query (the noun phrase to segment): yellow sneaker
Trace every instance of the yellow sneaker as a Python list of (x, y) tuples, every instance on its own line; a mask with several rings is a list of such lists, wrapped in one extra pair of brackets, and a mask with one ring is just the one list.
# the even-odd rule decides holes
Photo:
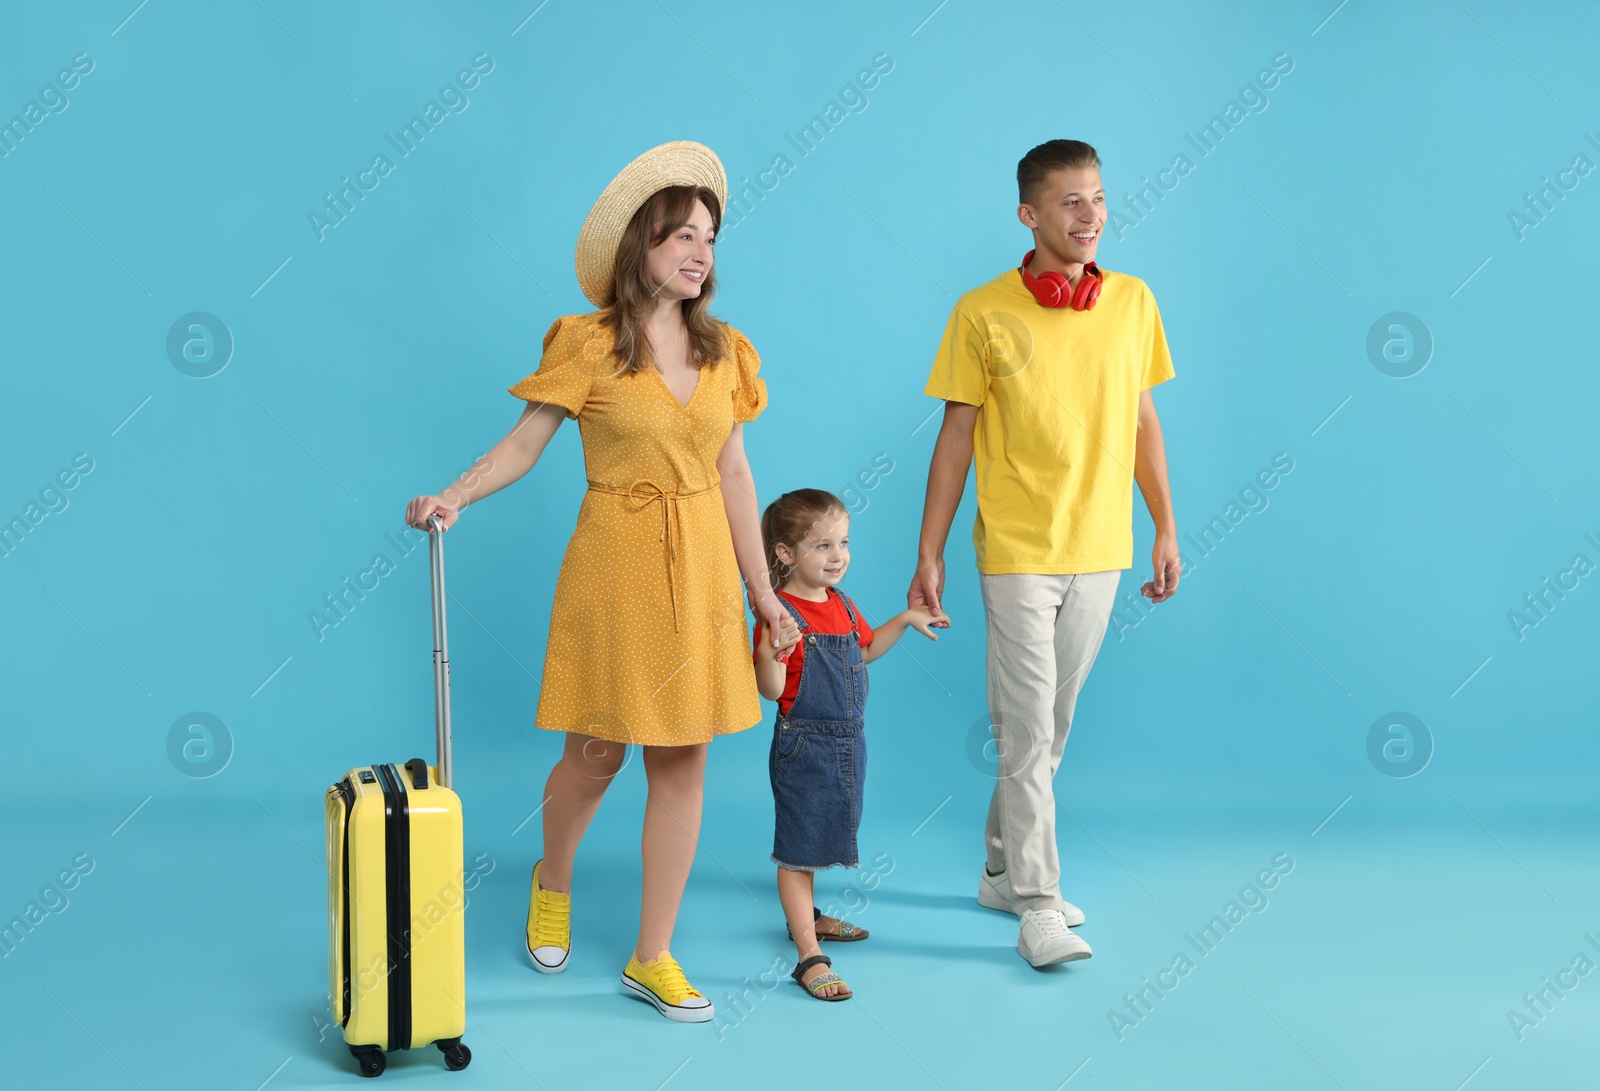
[(526, 945), (535, 968), (542, 973), (560, 973), (566, 969), (570, 952), (570, 894), (545, 890), (538, 885), (541, 861), (534, 866), (526, 931)]
[(650, 1002), (667, 1018), (681, 1022), (699, 1022), (712, 1020), (715, 1014), (712, 1002), (688, 983), (679, 965), (664, 949), (655, 959), (641, 962), (636, 955), (631, 956), (622, 976), (622, 983), (634, 994)]

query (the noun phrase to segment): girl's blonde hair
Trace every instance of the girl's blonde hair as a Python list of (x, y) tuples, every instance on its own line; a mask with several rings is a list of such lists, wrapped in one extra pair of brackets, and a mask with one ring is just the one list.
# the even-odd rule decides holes
[(848, 518), (849, 512), (841, 500), (833, 494), (824, 490), (804, 488), (785, 493), (768, 505), (762, 516), (761, 525), (770, 584), (774, 591), (781, 589), (788, 579), (793, 567), (780, 560), (775, 550), (778, 544), (786, 545), (793, 553), (797, 553), (807, 534), (820, 520), (841, 517)]

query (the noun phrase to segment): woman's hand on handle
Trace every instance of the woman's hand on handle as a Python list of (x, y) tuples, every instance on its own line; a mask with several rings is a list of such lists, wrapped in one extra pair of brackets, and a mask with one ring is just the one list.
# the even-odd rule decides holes
[(445, 489), (441, 495), (419, 496), (408, 503), (405, 518), (407, 525), (424, 530), (431, 530), (429, 517), (438, 514), (447, 532), (466, 506), (494, 493), (518, 480), (532, 468), (566, 415), (559, 406), (532, 402), (525, 406), (516, 424), (507, 435)]
[(437, 496), (420, 496), (410, 501), (406, 509), (405, 522), (410, 526), (423, 530), (431, 530), (430, 517), (437, 514), (441, 519), (446, 532), (459, 517), (459, 509), (453, 507)]

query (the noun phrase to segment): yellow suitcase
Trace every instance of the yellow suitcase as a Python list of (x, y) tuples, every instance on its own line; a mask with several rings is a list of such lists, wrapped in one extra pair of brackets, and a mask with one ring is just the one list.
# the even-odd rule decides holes
[(466, 901), (461, 804), (452, 788), (448, 653), (444, 606), (442, 526), (435, 516), (429, 542), (433, 600), (437, 767), (417, 757), (401, 765), (381, 764), (355, 768), (326, 791), (325, 802), (329, 891), (330, 1007), (363, 1076), (374, 1077), (385, 1071), (387, 1051), (438, 1046), (450, 1071), (468, 1066), (472, 1053), (461, 1041), (465, 1028), (464, 914)]

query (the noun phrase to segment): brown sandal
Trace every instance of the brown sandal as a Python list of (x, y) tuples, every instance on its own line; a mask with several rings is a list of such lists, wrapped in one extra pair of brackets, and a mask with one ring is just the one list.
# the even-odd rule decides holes
[[(817, 932), (816, 935), (819, 941), (828, 941), (851, 942), (866, 939), (870, 935), (869, 931), (841, 919), (839, 923), (839, 930), (838, 934)], [(823, 914), (820, 909), (814, 906), (814, 922), (818, 921)], [(786, 932), (790, 941), (794, 939), (792, 932), (786, 925)]]

